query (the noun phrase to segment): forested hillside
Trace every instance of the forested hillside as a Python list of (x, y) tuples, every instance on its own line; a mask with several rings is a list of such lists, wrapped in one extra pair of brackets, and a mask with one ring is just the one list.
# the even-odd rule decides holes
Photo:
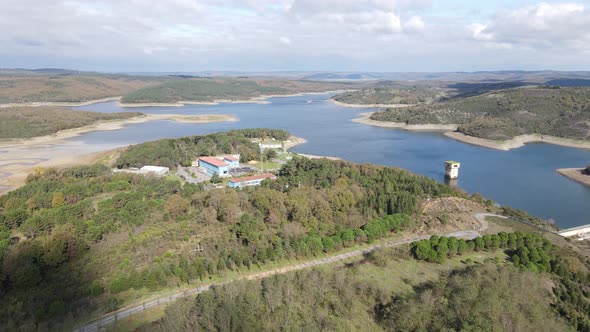
[(103, 113), (72, 110), (68, 108), (42, 107), (14, 107), (0, 108), (0, 139), (7, 138), (28, 138), (53, 134), (61, 130), (81, 127), (92, 124), (99, 121), (127, 119), (142, 115), (142, 113), (133, 112)]
[(398, 87), (394, 88), (384, 87), (368, 88), (336, 95), (332, 98), (336, 101), (348, 104), (359, 104), (363, 105), (380, 104), (386, 105), (403, 104), (411, 105), (421, 103), (432, 103), (447, 95), (446, 89), (423, 86), (415, 86), (413, 87)]
[(245, 100), (266, 95), (284, 95), (311, 92), (315, 93), (325, 91), (355, 88), (363, 86), (355, 83), (335, 82), (321, 82), (281, 79), (213, 78), (187, 78), (172, 80), (161, 84), (144, 88), (125, 95), (122, 99), (122, 103), (173, 103), (185, 101), (206, 102), (213, 102), (217, 100)]
[(209, 102), (219, 99), (227, 99), (232, 100), (243, 99), (247, 99), (265, 94), (286, 94), (288, 90), (276, 87), (260, 85), (253, 81), (241, 80), (199, 79), (185, 79), (181, 80), (175, 80), (154, 86), (144, 88), (125, 95), (122, 99), (122, 103), (174, 103), (180, 101), (198, 101)]
[(109, 97), (121, 96), (146, 86), (156, 84), (170, 78), (164, 77), (147, 77), (119, 75), (83, 74), (42, 74), (34, 75), (0, 74), (0, 104), (13, 103), (52, 102), (81, 102)]
[[(569, 281), (562, 282), (559, 276), (530, 271), (525, 268), (512, 266), (511, 259), (483, 245), (475, 255), (464, 252), (459, 254), (462, 259), (450, 258), (447, 266), (429, 263), (414, 263), (400, 250), (384, 249), (367, 255), (365, 260), (340, 266), (310, 270), (275, 276), (259, 281), (242, 282), (221, 286), (190, 299), (184, 299), (167, 308), (165, 316), (155, 323), (150, 323), (149, 328), (164, 331), (206, 330), (213, 331), (239, 331), (243, 330), (272, 331), (277, 329), (315, 331), (323, 330), (334, 331), (537, 331), (588, 331), (587, 269), (575, 275), (569, 270), (564, 280), (580, 275), (583, 279), (576, 283), (570, 294), (562, 293)], [(578, 311), (570, 312), (561, 309), (576, 307)], [(549, 285), (558, 283), (553, 291)], [(449, 258), (458, 253), (450, 251)]]
[(118, 159), (114, 165), (119, 168), (134, 167), (141, 167), (145, 165), (158, 165), (174, 168), (177, 164), (189, 165), (199, 156), (240, 153), (242, 162), (260, 159), (260, 147), (251, 140), (255, 138), (285, 140), (289, 138), (289, 132), (282, 130), (260, 129), (243, 129), (239, 130), (212, 134), (203, 136), (194, 136), (175, 139), (165, 139), (143, 143), (129, 147)]
[[(150, 292), (218, 277), (234, 271), (247, 271), (253, 267), (294, 258), (304, 258), (375, 240), (391, 233), (416, 227), (415, 215), (422, 199), (444, 196), (465, 196), (461, 192), (427, 178), (398, 169), (333, 161), (296, 158), (284, 166), (277, 181), (264, 182), (262, 186), (242, 190), (224, 189), (206, 190), (202, 187), (161, 178), (111, 172), (109, 168), (99, 165), (60, 170), (40, 170), (28, 178), (27, 185), (0, 197), (0, 329), (14, 330), (32, 328), (60, 329), (92, 312), (103, 312), (113, 310)], [(244, 135), (252, 135), (259, 130), (233, 134), (239, 143)], [(194, 251), (198, 244), (205, 250), (201, 253)]]
[(525, 87), (494, 91), (471, 97), (453, 99), (429, 105), (419, 105), (403, 109), (392, 109), (372, 114), (371, 119), (381, 121), (389, 121), (410, 124), (459, 124), (458, 131), (471, 136), (499, 140), (509, 139), (515, 136), (525, 134), (540, 134), (561, 137), (587, 140), (590, 136), (590, 88), (564, 88), (544, 86), (539, 87)]

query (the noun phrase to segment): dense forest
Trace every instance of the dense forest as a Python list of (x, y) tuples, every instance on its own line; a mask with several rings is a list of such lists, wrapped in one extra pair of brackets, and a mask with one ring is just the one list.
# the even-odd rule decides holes
[(403, 109), (391, 109), (371, 115), (372, 120), (398, 122), (410, 124), (459, 124), (458, 131), (471, 136), (499, 140), (503, 140), (524, 134), (541, 134), (567, 138), (582, 139), (589, 139), (590, 121), (590, 88), (561, 88), (553, 86), (539, 86), (537, 87), (524, 87), (493, 91), (476, 96), (452, 99), (428, 105), (419, 105)]
[[(0, 315), (1, 329), (15, 330), (19, 328), (59, 329), (92, 312), (103, 312), (115, 309), (149, 292), (216, 277), (235, 271), (246, 271), (269, 262), (308, 257), (375, 240), (391, 233), (416, 227), (415, 215), (421, 201), (427, 198), (446, 196), (464, 196), (463, 193), (430, 179), (398, 169), (336, 161), (295, 158), (282, 167), (277, 181), (263, 182), (262, 186), (242, 190), (224, 189), (206, 190), (202, 187), (166, 179), (114, 172), (102, 165), (84, 166), (61, 170), (45, 169), (30, 175), (25, 186), (0, 197)], [(231, 133), (239, 140), (260, 130)], [(204, 247), (204, 253), (194, 252), (197, 245)]]
[(367, 88), (355, 91), (338, 94), (332, 98), (337, 101), (348, 104), (360, 104), (364, 105), (379, 104), (389, 105), (400, 104), (405, 104), (409, 105), (421, 103), (431, 103), (440, 99), (446, 95), (446, 89), (424, 86), (414, 86), (412, 87), (381, 87)]
[(132, 167), (141, 167), (145, 165), (158, 165), (172, 168), (178, 164), (189, 165), (199, 156), (240, 153), (242, 162), (260, 159), (260, 147), (251, 140), (256, 138), (267, 139), (274, 139), (282, 141), (289, 138), (289, 133), (283, 130), (261, 129), (244, 129), (212, 134), (202, 136), (194, 136), (175, 139), (164, 139), (143, 143), (129, 147), (118, 159), (114, 165), (119, 168)]
[(44, 107), (12, 107), (0, 108), (0, 139), (9, 138), (28, 138), (53, 134), (61, 130), (81, 127), (92, 124), (99, 121), (127, 119), (142, 115), (141, 113), (133, 112), (103, 113), (72, 110), (68, 108)]

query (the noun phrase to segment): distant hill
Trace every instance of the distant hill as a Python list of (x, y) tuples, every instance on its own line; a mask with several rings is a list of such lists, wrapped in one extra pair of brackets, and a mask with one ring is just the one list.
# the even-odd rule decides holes
[(82, 72), (78, 70), (74, 70), (57, 68), (39, 68), (41, 69), (36, 69), (30, 70), (33, 72), (47, 74), (78, 74), (82, 73)]
[(373, 79), (377, 79), (378, 77), (374, 75), (363, 73), (352, 73), (348, 74), (332, 73), (317, 73), (310, 75), (304, 76), (303, 79), (314, 80), (356, 80)]
[(28, 138), (53, 134), (61, 130), (68, 129), (77, 128), (92, 124), (99, 121), (126, 119), (141, 115), (141, 113), (130, 112), (108, 113), (104, 113), (81, 111), (74, 110), (67, 108), (43, 107), (7, 107), (5, 108), (0, 108), (0, 139), (17, 138)]
[(219, 78), (191, 78), (187, 77), (182, 79), (177, 78), (160, 84), (143, 88), (125, 95), (121, 101), (125, 103), (174, 103), (182, 101), (212, 102), (216, 100), (237, 100), (248, 99), (265, 95), (282, 95), (294, 93), (315, 92), (344, 89), (356, 88), (360, 86), (347, 82), (319, 82), (295, 80), (265, 79)]
[(492, 91), (531, 85), (532, 83), (525, 82), (521, 81), (502, 81), (498, 82), (491, 82), (469, 83), (455, 83), (448, 85), (448, 88), (455, 89), (456, 93), (451, 98), (461, 98), (480, 95), (481, 94)]
[(53, 73), (47, 75), (48, 71), (42, 70), (43, 74), (29, 71), (25, 73), (19, 72), (0, 72), (0, 104), (15, 103), (54, 102), (81, 102), (123, 95), (151, 84), (155, 84), (171, 78), (161, 77), (136, 77), (120, 75), (93, 75), (83, 74), (79, 75), (57, 74), (66, 72), (49, 70)]
[(371, 116), (372, 120), (398, 122), (412, 124), (460, 124), (458, 131), (467, 135), (496, 140), (503, 140), (524, 134), (542, 134), (568, 138), (582, 139), (586, 140), (590, 138), (590, 88), (560, 88), (543, 86), (515, 88), (493, 91), (470, 97), (452, 99), (428, 105), (419, 105), (403, 109), (398, 109), (375, 113)]
[(567, 79), (563, 78), (565, 79), (555, 79), (545, 82), (546, 85), (556, 86), (569, 87), (583, 87), (590, 86), (590, 79)]
[(348, 104), (356, 104), (365, 105), (384, 104), (388, 105), (399, 104), (407, 104), (430, 103), (446, 96), (448, 96), (446, 90), (441, 88), (437, 88), (417, 86), (418, 87), (409, 87), (405, 88), (401, 87), (397, 88), (368, 88), (340, 94), (333, 97), (336, 101)]

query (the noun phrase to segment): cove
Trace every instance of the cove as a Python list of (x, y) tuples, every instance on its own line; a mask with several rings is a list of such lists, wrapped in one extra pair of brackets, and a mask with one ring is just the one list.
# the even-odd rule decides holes
[(359, 114), (371, 110), (336, 106), (329, 102), (330, 94), (291, 97), (269, 98), (269, 104), (244, 104), (188, 105), (181, 107), (158, 107), (122, 108), (115, 102), (107, 102), (73, 108), (83, 110), (106, 112), (140, 112), (154, 114), (228, 114), (236, 116), (241, 121), (233, 122), (199, 124), (177, 123), (170, 121), (157, 121), (131, 125), (117, 131), (94, 131), (68, 140), (73, 142), (113, 147), (139, 143), (164, 138), (171, 138), (244, 128), (266, 127), (289, 130), (293, 135), (305, 138), (309, 143), (295, 147), (292, 151), (309, 154), (333, 156), (359, 163), (371, 163), (398, 167), (439, 180), (444, 181), (443, 161), (450, 159), (461, 161), (460, 175), (456, 185), (470, 193), (479, 193), (500, 203), (524, 210), (543, 219), (553, 219), (561, 229), (590, 223), (590, 188), (570, 180), (555, 172), (556, 168), (581, 167), (590, 163), (590, 150), (571, 148), (539, 143), (528, 144), (524, 147), (507, 151), (499, 151), (458, 142), (436, 132), (412, 132), (396, 129), (374, 127), (352, 122)]

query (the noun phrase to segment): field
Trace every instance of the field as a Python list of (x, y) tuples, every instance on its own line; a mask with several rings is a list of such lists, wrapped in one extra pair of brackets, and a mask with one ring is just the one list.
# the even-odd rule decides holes
[(429, 105), (418, 105), (403, 109), (390, 109), (383, 112), (377, 112), (371, 116), (371, 120), (395, 122), (410, 124), (458, 124), (458, 131), (466, 135), (493, 140), (506, 140), (523, 134), (537, 134), (584, 140), (588, 140), (590, 136), (590, 88), (564, 88), (539, 86), (537, 87), (524, 87), (493, 91), (475, 96), (460, 98), (454, 98)]
[(92, 124), (99, 121), (127, 119), (141, 115), (141, 113), (128, 112), (114, 113), (104, 113), (80, 111), (75, 111), (67, 108), (47, 107), (36, 107), (21, 106), (17, 107), (10, 107), (0, 108), (0, 139), (19, 138), (28, 138), (53, 134), (61, 130), (81, 127)]
[(146, 86), (168, 79), (164, 77), (138, 77), (118, 75), (81, 74), (53, 75), (14, 75), (2, 74), (0, 78), (0, 104), (18, 103), (71, 102), (82, 102), (117, 96), (121, 96)]

